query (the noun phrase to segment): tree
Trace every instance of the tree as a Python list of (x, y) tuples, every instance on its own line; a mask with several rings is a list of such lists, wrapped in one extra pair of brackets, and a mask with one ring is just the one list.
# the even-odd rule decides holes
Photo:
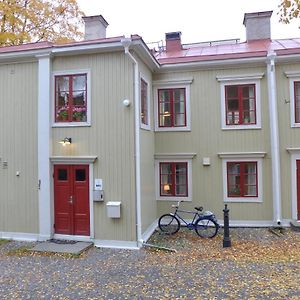
[(279, 10), (280, 22), (282, 22), (288, 24), (292, 19), (300, 17), (300, 0), (281, 0), (281, 2), (279, 6)]
[(7, 45), (17, 45), (30, 42), (50, 41), (60, 43), (77, 39), (83, 36), (80, 30), (81, 24), (81, 18), (83, 14), (79, 9), (77, 2), (77, 0), (0, 0), (0, 46)]

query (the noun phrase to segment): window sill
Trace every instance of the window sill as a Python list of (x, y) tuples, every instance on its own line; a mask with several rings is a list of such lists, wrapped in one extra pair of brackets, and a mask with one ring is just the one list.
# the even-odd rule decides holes
[(234, 125), (230, 126), (232, 125), (226, 125), (228, 126), (224, 126), (223, 125), (222, 130), (247, 130), (254, 129), (258, 130), (256, 129), (261, 129), (261, 126), (259, 125)]
[(154, 131), (159, 132), (189, 132), (191, 131), (190, 127), (158, 127), (154, 129), (156, 130)]
[(257, 198), (228, 198), (223, 200), (225, 201), (223, 202), (228, 203), (262, 203), (263, 201), (261, 199)]
[(88, 122), (60, 122), (62, 123), (58, 122), (57, 123), (53, 123), (52, 126), (53, 128), (68, 127), (89, 127), (92, 125)]
[(172, 201), (176, 202), (180, 201), (187, 202), (191, 202), (192, 200), (188, 197), (160, 197), (155, 200), (164, 202), (167, 201)]

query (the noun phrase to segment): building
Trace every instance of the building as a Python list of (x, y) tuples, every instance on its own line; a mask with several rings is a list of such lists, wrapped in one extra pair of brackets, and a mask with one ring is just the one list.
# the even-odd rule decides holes
[(108, 247), (137, 248), (148, 238), (156, 227), (158, 217), (169, 209), (173, 201), (184, 200), (186, 209), (199, 204), (215, 212), (220, 220), (225, 202), (230, 207), (231, 226), (254, 226), (289, 225), (291, 220), (300, 220), (300, 39), (273, 40), (270, 34), (270, 19), (273, 12), (245, 13), (244, 23), (247, 33), (247, 42), (240, 42), (236, 40), (182, 45), (180, 32), (166, 33), (166, 46), (155, 50), (149, 49), (140, 36), (106, 38), (106, 28), (108, 24), (102, 16), (85, 17), (86, 40), (57, 46), (46, 42), (0, 48), (0, 74), (1, 96), (0, 125), (0, 238), (31, 240), (46, 240), (52, 238), (83, 240), (92, 240), (96, 246)]

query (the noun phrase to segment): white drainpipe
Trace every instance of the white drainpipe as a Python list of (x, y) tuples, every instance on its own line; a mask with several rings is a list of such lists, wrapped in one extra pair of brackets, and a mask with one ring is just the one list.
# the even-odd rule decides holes
[(276, 56), (277, 55), (273, 52), (269, 52), (267, 56), (267, 67), (268, 83), (269, 105), (270, 132), (271, 146), (272, 177), (273, 206), (273, 220), (275, 225), (281, 225), (281, 184), (280, 161), (279, 136), (278, 113), (277, 105), (276, 86), (275, 60)]
[(129, 51), (130, 46), (132, 41), (131, 38), (125, 38), (121, 40), (125, 53), (132, 61), (134, 65), (134, 94), (135, 116), (135, 161), (136, 193), (136, 221), (137, 241), (137, 245), (140, 249), (143, 243), (142, 236), (141, 213), (141, 179), (140, 156), (140, 126), (139, 91), (139, 70), (138, 63)]

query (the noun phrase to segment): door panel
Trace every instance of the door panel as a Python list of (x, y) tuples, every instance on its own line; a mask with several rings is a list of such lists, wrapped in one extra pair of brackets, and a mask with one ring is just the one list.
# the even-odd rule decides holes
[(79, 235), (90, 236), (90, 227), (89, 188), (89, 167), (86, 165), (54, 165), (54, 198), (55, 220), (55, 233), (70, 235)]
[(73, 171), (74, 169), (74, 185), (73, 189), (74, 199), (74, 231), (76, 235), (90, 235), (90, 224), (89, 205), (89, 201), (82, 201), (89, 198), (89, 177), (88, 166), (74, 166)]

